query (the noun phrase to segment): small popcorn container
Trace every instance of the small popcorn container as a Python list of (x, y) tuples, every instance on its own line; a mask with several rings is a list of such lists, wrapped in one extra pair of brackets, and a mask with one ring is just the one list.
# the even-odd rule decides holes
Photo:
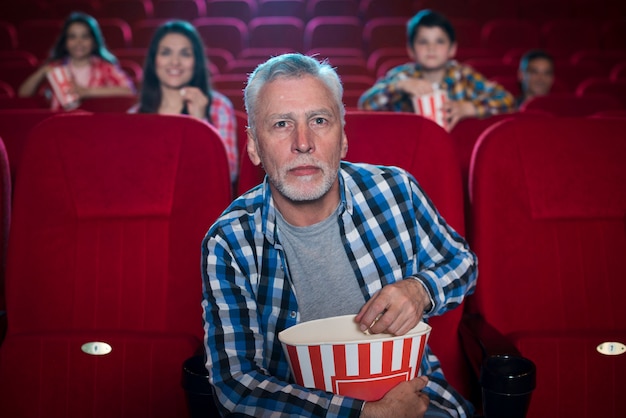
[(447, 95), (445, 91), (436, 87), (432, 93), (415, 97), (413, 97), (413, 104), (415, 112), (420, 115), (435, 122), (436, 123), (446, 129), (448, 124), (445, 115), (443, 107), (447, 100)]
[(294, 380), (300, 385), (367, 401), (375, 401), (380, 399), (391, 389), (400, 383), (417, 377), (431, 327), (423, 321), (403, 336), (395, 336), (388, 334), (365, 335), (354, 320), (355, 315), (348, 315), (304, 322), (280, 332), (278, 336), (288, 360)]
[(47, 74), (48, 81), (52, 87), (53, 93), (61, 105), (66, 110), (72, 110), (78, 107), (80, 103), (78, 95), (74, 92), (70, 81), (71, 77), (68, 69), (64, 66), (52, 68)]

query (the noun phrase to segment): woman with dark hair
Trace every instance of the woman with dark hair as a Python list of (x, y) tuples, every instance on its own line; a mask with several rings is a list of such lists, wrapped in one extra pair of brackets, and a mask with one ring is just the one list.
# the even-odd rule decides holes
[[(116, 57), (107, 49), (97, 20), (86, 14), (77, 12), (70, 15), (66, 20), (59, 36), (52, 48), (48, 59), (38, 70), (26, 79), (20, 87), (18, 94), (23, 97), (33, 96), (50, 71), (57, 67), (64, 67), (69, 75), (69, 81), (73, 94), (79, 99), (97, 97), (134, 94), (135, 90), (133, 83), (118, 65)], [(52, 109), (58, 109), (60, 105), (58, 97), (52, 96)]]
[(168, 114), (185, 114), (208, 122), (217, 129), (223, 142), (228, 158), (231, 178), (234, 182), (237, 177), (238, 154), (236, 136), (236, 123), (233, 105), (227, 97), (212, 89), (203, 42), (194, 26), (185, 21), (173, 20), (163, 24), (155, 31), (149, 46), (143, 72), (143, 80), (139, 103), (130, 112)]

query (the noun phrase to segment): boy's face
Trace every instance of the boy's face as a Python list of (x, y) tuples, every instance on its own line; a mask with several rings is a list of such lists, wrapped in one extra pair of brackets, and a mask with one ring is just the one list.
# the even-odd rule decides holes
[(410, 57), (426, 71), (433, 71), (443, 69), (448, 61), (453, 58), (456, 52), (456, 43), (452, 43), (444, 30), (439, 27), (420, 27), (417, 32), (413, 44), (406, 49)]

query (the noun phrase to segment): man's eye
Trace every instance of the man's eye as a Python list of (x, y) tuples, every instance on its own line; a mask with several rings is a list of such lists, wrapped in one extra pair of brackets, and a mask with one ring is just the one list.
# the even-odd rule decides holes
[(278, 121), (280, 122), (276, 122), (275, 126), (278, 128), (282, 128), (286, 127), (286, 122), (284, 121)]
[(320, 117), (319, 117), (315, 119), (315, 123), (319, 125), (323, 124), (327, 121), (324, 118)]

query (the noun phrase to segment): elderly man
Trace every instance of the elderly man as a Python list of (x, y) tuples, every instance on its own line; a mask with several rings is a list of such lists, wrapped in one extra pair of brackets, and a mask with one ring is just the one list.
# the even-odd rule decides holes
[(421, 377), (399, 384), (378, 401), (369, 402), (295, 385), (277, 333), (302, 321), (354, 313), (361, 329), (376, 333), (405, 334), (425, 316), (437, 315), (458, 306), (475, 285), (477, 260), (465, 241), (443, 220), (412, 176), (402, 169), (343, 162), (348, 145), (344, 129), (343, 91), (338, 75), (329, 65), (299, 54), (287, 54), (269, 59), (251, 74), (244, 93), (249, 122), (247, 151), (254, 164), (262, 164), (267, 174), (265, 182), (234, 201), (210, 229), (203, 242), (204, 325), (208, 368), (222, 414), (242, 416), (407, 417), (438, 416), (471, 416), (473, 408), (446, 382), (437, 359), (428, 348), (420, 367)]

